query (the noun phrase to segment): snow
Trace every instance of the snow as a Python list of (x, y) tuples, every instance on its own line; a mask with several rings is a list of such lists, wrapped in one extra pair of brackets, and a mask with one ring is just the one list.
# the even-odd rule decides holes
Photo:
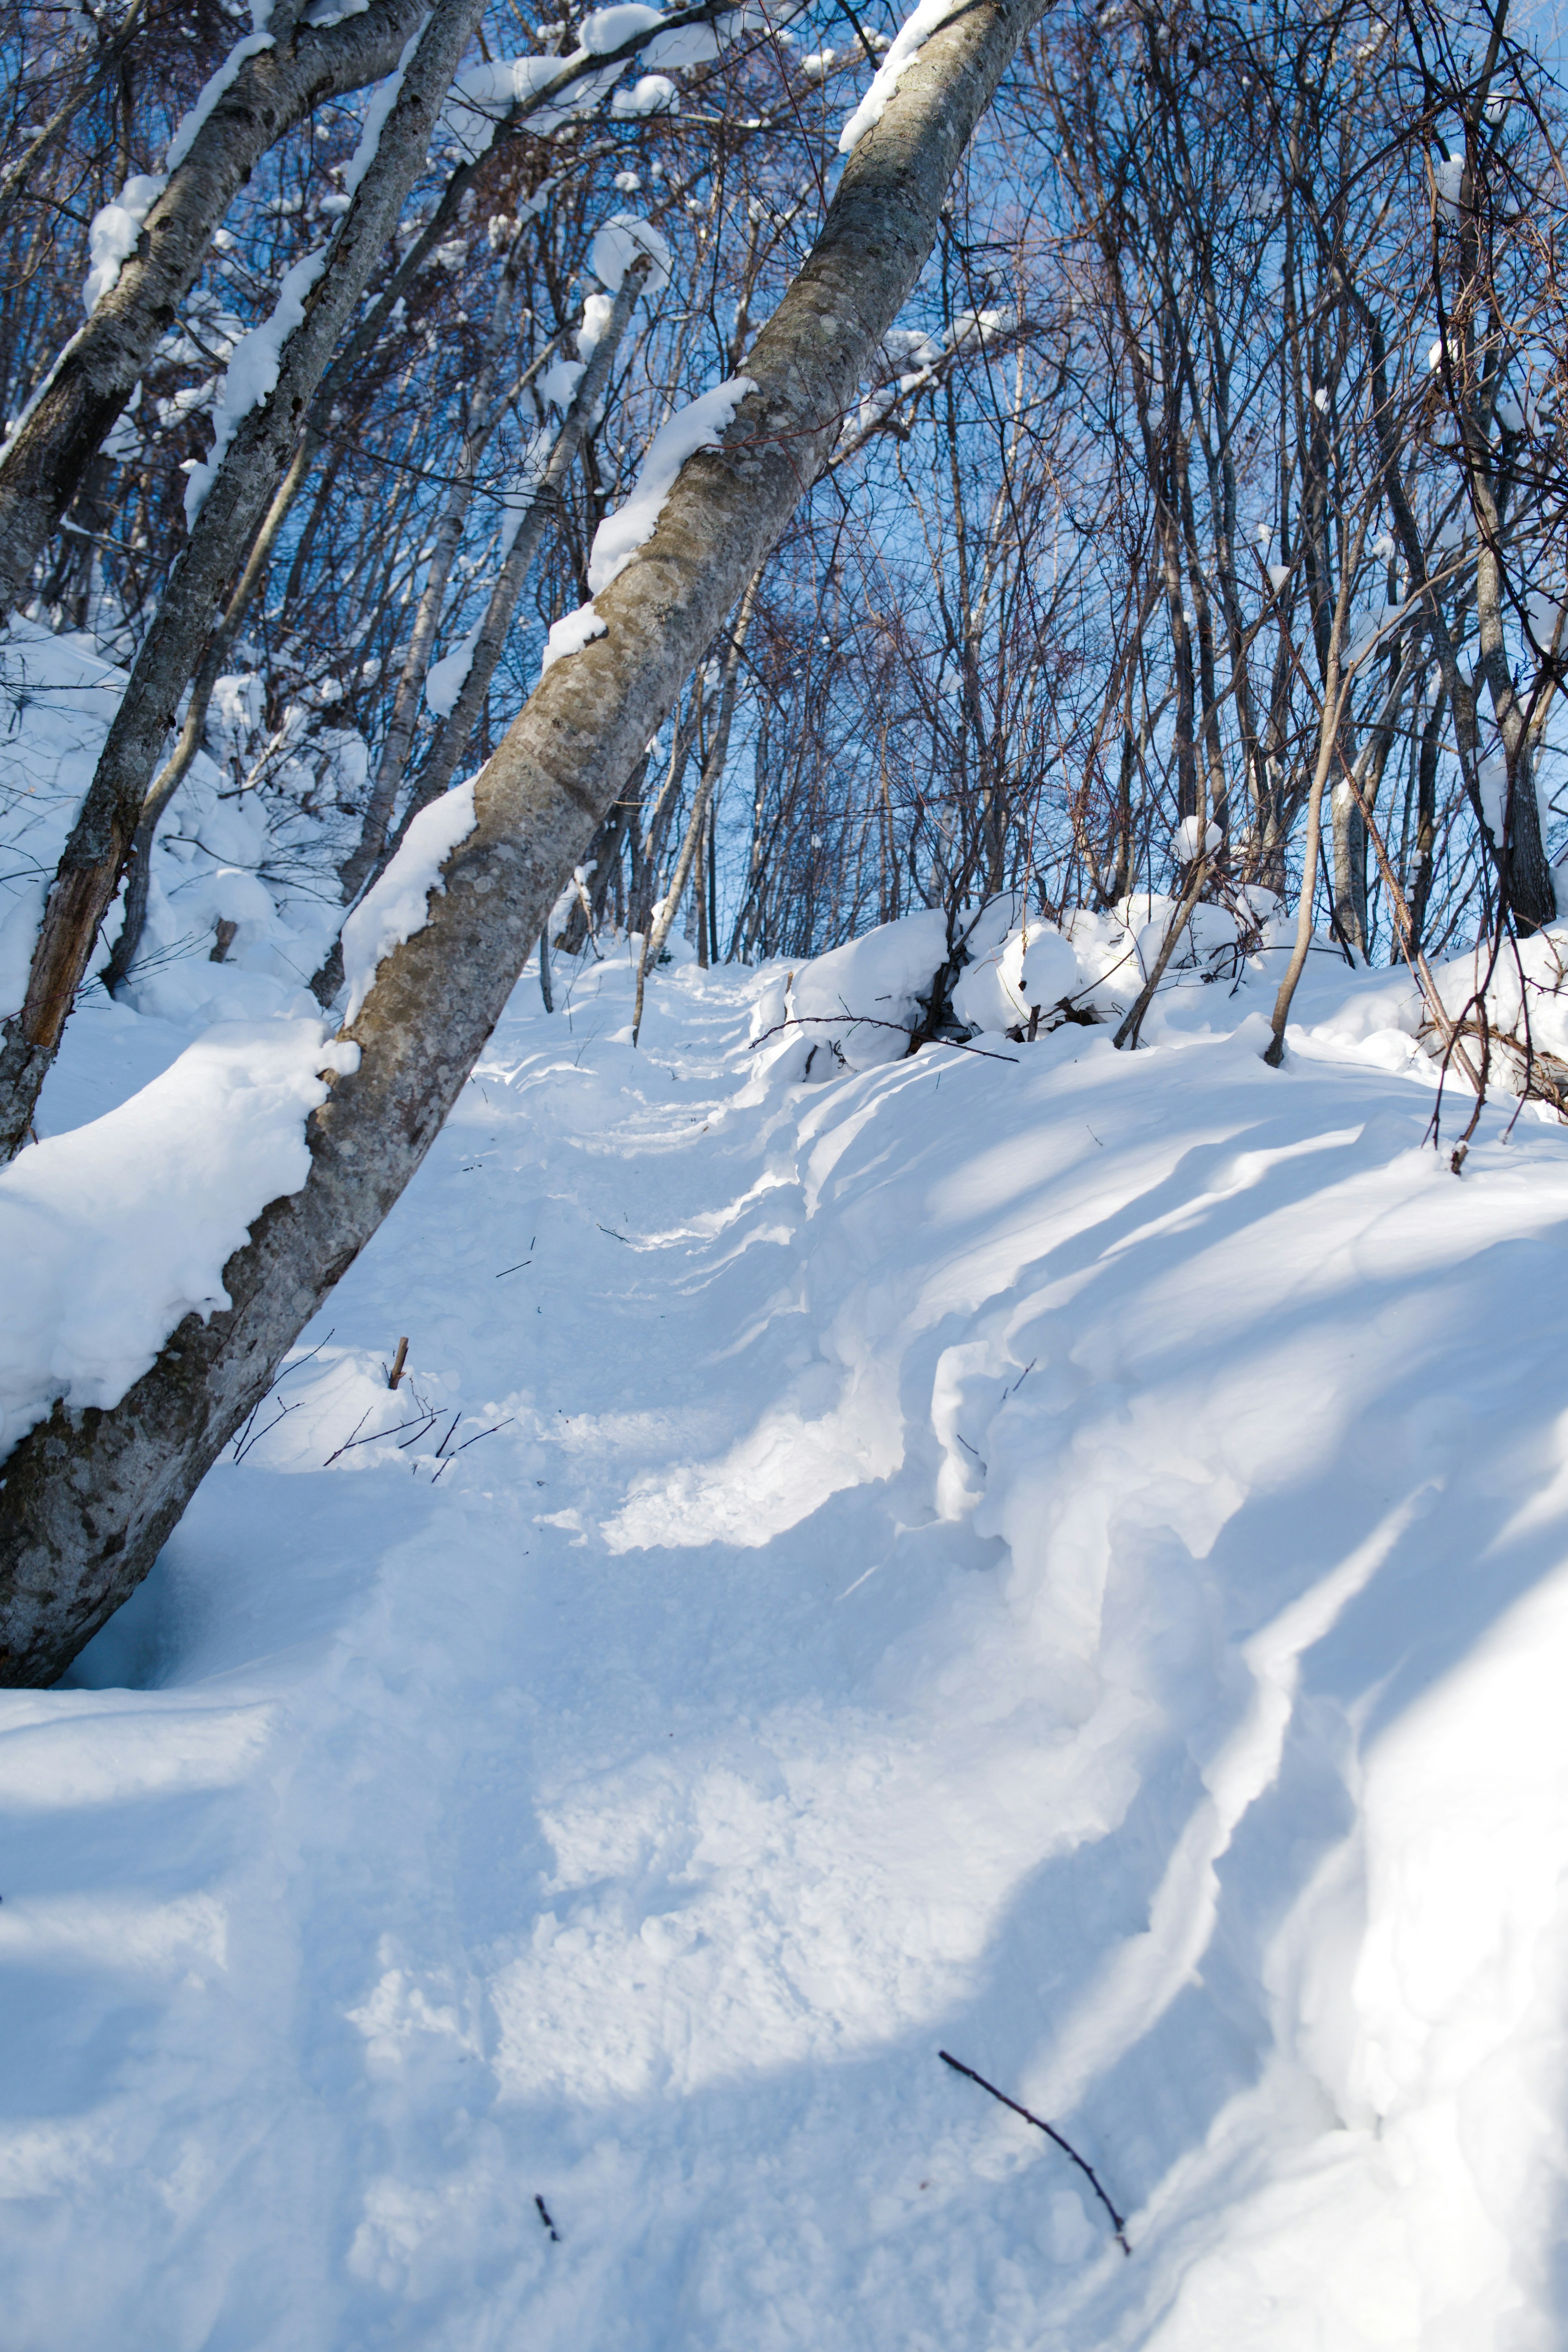
[(879, 64), (869, 88), (843, 127), (838, 143), (840, 152), (849, 154), (866, 134), (879, 121), (897, 90), (904, 71), (915, 62), (924, 43), (955, 15), (962, 0), (921, 0), (903, 23)]
[(753, 380), (742, 375), (727, 380), (674, 413), (654, 436), (633, 488), (625, 501), (597, 528), (589, 558), (588, 575), (590, 590), (595, 595), (614, 583), (654, 533), (660, 512), (685, 462), (699, 450), (719, 446), (742, 400), (756, 387)]
[(329, 1091), (319, 1071), (355, 1068), (358, 1048), (329, 1043), (319, 1019), (216, 1024), (134, 1097), (93, 1121), (26, 1148), (0, 1175), (0, 1260), (8, 1267), (6, 1315), (0, 1326), (0, 1458), (63, 1397), (75, 1408), (112, 1406), (152, 1364), (162, 1343), (192, 1308), (205, 1316), (229, 1303), (221, 1281), (222, 1268), (268, 1201), (300, 1190), (310, 1171), (304, 1120)]
[(541, 402), (554, 404), (563, 411), (569, 406), (585, 371), (585, 362), (557, 357), (536, 380), (535, 388)]
[(541, 672), (606, 631), (591, 601), (620, 575), (656, 530), (660, 512), (687, 458), (701, 448), (718, 446), (743, 396), (756, 387), (752, 379), (740, 375), (713, 387), (672, 415), (653, 436), (636, 482), (625, 501), (597, 527), (588, 559), (590, 602), (557, 621), (550, 629)]
[(955, 1017), (979, 1033), (1004, 1033), (1028, 1021), (1037, 1006), (1047, 1016), (1080, 988), (1083, 977), (1073, 944), (1056, 928), (1036, 915), (1027, 917), (995, 944), (977, 940), (971, 942), (971, 960), (953, 989), (952, 1007)]
[(453, 650), (429, 666), (423, 688), (425, 703), (436, 717), (443, 719), (449, 716), (461, 694), (488, 614), (483, 614)]
[[(1285, 1069), (1268, 1071), (1238, 1036), (1284, 951), (1236, 992), (1189, 970), (1138, 1055), (1071, 1025), (1000, 1063), (937, 1047), (802, 1088), (748, 1034), (787, 972), (660, 971), (631, 1049), (632, 962), (558, 966), (552, 1020), (529, 971), (422, 1172), (307, 1333), (242, 1459), (216, 1466), (148, 1583), (58, 1689), (0, 1696), (1, 1962), (16, 2058), (0, 2095), (8, 2343), (21, 2352), (485, 2345), (799, 2352), (1225, 2352), (1560, 2344), (1568, 2308), (1555, 2262), (1568, 1957), (1568, 1481), (1559, 1308), (1568, 1134), (1487, 1112), (1461, 1180), (1424, 1143), (1434, 1073), (1352, 1018), (1389, 981), (1313, 958)], [(1066, 2131), (1129, 2217), (1130, 2262), (1060, 2151), (938, 2062), (944, 2047)], [(105, 1034), (73, 1022), (62, 1084), (116, 1084), (138, 1016)], [(1110, 954), (1110, 916), (1073, 933), (1081, 960)], [(912, 940), (863, 950), (911, 978)], [(406, 1331), (409, 1375), (393, 1393), (384, 1368)]]
[[(699, 23), (677, 27), (656, 37), (641, 54), (649, 67), (679, 69), (705, 63), (719, 56), (721, 34), (718, 25)], [(752, 11), (744, 7), (730, 11), (723, 22), (723, 32), (727, 37), (746, 29)]]
[(809, 962), (793, 975), (787, 1000), (788, 1028), (778, 1049), (778, 1066), (799, 1075), (826, 1076), (838, 1067), (865, 1071), (903, 1058), (938, 969), (947, 956), (947, 922), (941, 911), (928, 911), (878, 928)]
[(89, 226), (89, 269), (82, 291), (83, 309), (89, 316), (116, 282), (124, 261), (134, 252), (146, 215), (167, 184), (165, 174), (137, 174), (127, 181), (115, 200), (94, 214)]
[(607, 633), (607, 626), (591, 602), (563, 615), (551, 625), (542, 655), (542, 677), (559, 660), (581, 650), (589, 643)]
[[(679, 96), (676, 85), (664, 75), (649, 74), (639, 78), (630, 89), (617, 89), (611, 99), (611, 110), (614, 115), (630, 117), (646, 117), (675, 109)], [(617, 186), (624, 175), (617, 175)]]
[(1181, 820), (1173, 836), (1173, 852), (1179, 862), (1184, 865), (1190, 865), (1199, 853), (1201, 829), (1203, 846), (1209, 856), (1216, 854), (1222, 845), (1223, 835), (1220, 827), (1211, 821), (1200, 829), (1200, 820), (1194, 815)]
[(583, 47), (595, 56), (604, 55), (664, 22), (663, 11), (637, 0), (623, 0), (623, 4), (596, 9), (583, 19), (580, 36)]
[(669, 285), (674, 260), (664, 236), (648, 221), (632, 214), (617, 213), (596, 232), (590, 247), (589, 265), (604, 285), (613, 293), (619, 291), (626, 269), (642, 255), (647, 255), (653, 264), (646, 284), (649, 295), (659, 293)]
[(475, 778), (471, 777), (445, 792), (413, 818), (398, 851), (374, 885), (342, 923), (343, 964), (349, 996), (342, 1026), (353, 1026), (384, 958), (426, 926), (430, 891), (445, 889), (440, 869), (453, 851), (474, 831), (478, 821), (474, 803)]
[(164, 160), (164, 174), (172, 174), (184, 161), (215, 106), (232, 86), (245, 62), (274, 46), (273, 37), (265, 29), (265, 21), (270, 11), (269, 5), (258, 13), (252, 9), (256, 30), (237, 43), (204, 87), (194, 104), (181, 119), (171, 138)]
[(531, 131), (542, 136), (577, 116), (593, 110), (620, 74), (618, 65), (593, 70), (593, 55), (585, 47), (566, 56), (526, 56), (468, 68), (457, 76), (441, 114), (440, 135), (474, 159), (487, 151), (501, 119), (515, 105), (524, 104), (567, 69), (574, 69), (580, 79), (556, 103), (537, 110), (528, 117)]

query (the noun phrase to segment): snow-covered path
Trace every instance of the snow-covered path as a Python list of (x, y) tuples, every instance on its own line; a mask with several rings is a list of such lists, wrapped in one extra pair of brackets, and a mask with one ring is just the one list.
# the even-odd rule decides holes
[[(542, 2352), (1003, 2352), (1003, 2347), (1523, 2347), (1560, 2343), (1568, 1844), (1568, 1433), (1562, 1350), (1568, 1134), (1490, 1119), (1460, 1181), (1421, 1143), (1430, 1091), (1354, 1045), (1304, 1047), (1279, 1076), (1225, 1037), (1117, 1057), (1102, 1034), (1069, 1028), (1008, 1065), (943, 1052), (815, 1088), (768, 1080), (745, 1048), (756, 974), (662, 974), (635, 1055), (625, 964), (604, 965), (550, 1021), (527, 982), (419, 1180), (334, 1297), (239, 1462), (215, 1471), (152, 1580), (59, 1691), (0, 1696), (0, 1971), (10, 2053), (0, 2106), (6, 2352), (353, 2352), (377, 2346)], [(939, 2063), (944, 2046), (1065, 2129), (1130, 2217), (1131, 2262), (1059, 2151)], [(411, 1376), (394, 1396), (381, 1370), (406, 1332)], [(93, 1015), (59, 1084), (83, 1089)]]

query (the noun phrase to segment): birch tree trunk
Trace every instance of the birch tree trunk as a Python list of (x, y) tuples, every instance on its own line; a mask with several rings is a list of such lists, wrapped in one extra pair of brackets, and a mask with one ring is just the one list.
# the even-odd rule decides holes
[(648, 543), (595, 604), (607, 633), (552, 667), (476, 782), (476, 828), (447, 857), (424, 927), (384, 960), (351, 1033), (362, 1059), (307, 1125), (312, 1171), (301, 1191), (271, 1202), (223, 1271), (229, 1307), (181, 1323), (150, 1370), (112, 1410), (56, 1411), (16, 1448), (0, 1480), (0, 1679), (52, 1680), (147, 1571), (207, 1467), (272, 1380), (287, 1349), (395, 1202), (434, 1140), (504, 1006), (559, 888), (700, 656), (826, 461), (867, 369), (929, 255), (951, 177), (1016, 48), (1048, 0), (973, 0), (931, 35), (847, 163), (820, 236), (745, 364), (752, 383), (720, 447), (697, 453), (682, 468)]
[(288, 21), (281, 5), (274, 16), (275, 45), (245, 59), (146, 216), (136, 249), (60, 356), (41, 397), (12, 437), (0, 462), (0, 618), (26, 596), (34, 563), (70, 502), (90, 460), (119, 415), (204, 265), (215, 230), (263, 154), (317, 105), (361, 88), (392, 71), (420, 19), (421, 0), (376, 0), (369, 9), (321, 31)]
[(418, 777), (410, 815), (446, 791), (472, 736), (504, 649), (518, 602), (542, 539), (558, 502), (559, 492), (601, 412), (616, 358), (651, 264), (644, 257), (629, 266), (615, 299), (611, 316), (573, 396), (547, 464), (493, 588), (469, 667), (456, 703), (437, 730)]
[[(395, 853), (413, 818), (447, 789), (477, 725), (504, 647), (518, 601), (564, 481), (584, 442), (598, 418), (614, 362), (650, 265), (645, 257), (627, 268), (606, 326), (569, 405), (556, 442), (492, 590), (467, 676), (452, 709), (438, 726), (395, 833), (386, 840), (391, 796), (379, 820), (380, 835), (374, 858), (362, 864), (356, 853), (341, 876), (345, 905), (376, 879)], [(309, 984), (322, 1006), (331, 1004), (342, 985), (343, 973), (341, 930)]]

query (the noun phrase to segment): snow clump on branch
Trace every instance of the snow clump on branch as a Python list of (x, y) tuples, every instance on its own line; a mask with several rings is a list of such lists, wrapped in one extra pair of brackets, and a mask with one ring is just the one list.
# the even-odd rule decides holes
[(657, 530), (659, 514), (685, 462), (700, 448), (719, 446), (742, 397), (756, 388), (753, 379), (742, 375), (713, 387), (671, 416), (653, 437), (637, 481), (626, 499), (598, 526), (587, 565), (591, 600), (556, 622), (550, 631), (542, 663), (542, 676), (559, 659), (576, 652), (606, 630), (592, 599), (619, 577)]
[(349, 992), (342, 1025), (346, 1030), (359, 1015), (383, 960), (426, 925), (430, 892), (445, 890), (441, 869), (448, 856), (477, 827), (473, 776), (439, 796), (414, 817), (399, 849), (372, 889), (348, 917), (342, 927), (343, 966)]
[(216, 1024), (149, 1086), (104, 1117), (27, 1149), (0, 1174), (0, 1255), (9, 1268), (7, 1310), (0, 1334), (0, 1459), (64, 1397), (72, 1408), (116, 1406), (189, 1311), (206, 1317), (229, 1305), (221, 1270), (270, 1201), (301, 1189), (311, 1169), (304, 1122), (329, 1092), (321, 1072), (350, 1073), (358, 1066), (357, 1045), (327, 1040), (320, 1019)]

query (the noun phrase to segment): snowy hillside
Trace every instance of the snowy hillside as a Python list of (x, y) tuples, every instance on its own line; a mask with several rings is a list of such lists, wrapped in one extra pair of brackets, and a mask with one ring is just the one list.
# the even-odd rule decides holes
[[(0, 1964), (9, 2030), (0, 2161), (8, 2352), (348, 2352), (374, 2346), (574, 2352), (852, 2352), (1553, 2346), (1568, 2314), (1557, 2273), (1568, 1842), (1568, 1471), (1561, 1367), (1568, 1134), (1489, 1111), (1460, 1179), (1424, 1143), (1433, 1073), (1383, 1014), (1389, 978), (1316, 980), (1279, 1074), (1235, 1029), (1269, 992), (1193, 985), (1136, 1055), (1085, 1027), (795, 1082), (795, 1048), (749, 1043), (783, 973), (662, 971), (635, 1053), (622, 952), (558, 980), (553, 1019), (528, 976), (445, 1135), (140, 1591), (58, 1690), (0, 1695)], [(92, 994), (73, 1022), (41, 1124), (71, 1128), (153, 1077), (186, 1033)], [(1080, 2174), (1055, 2145), (939, 2061), (944, 2048), (1065, 2133), (1127, 2217), (1128, 2259)]]

